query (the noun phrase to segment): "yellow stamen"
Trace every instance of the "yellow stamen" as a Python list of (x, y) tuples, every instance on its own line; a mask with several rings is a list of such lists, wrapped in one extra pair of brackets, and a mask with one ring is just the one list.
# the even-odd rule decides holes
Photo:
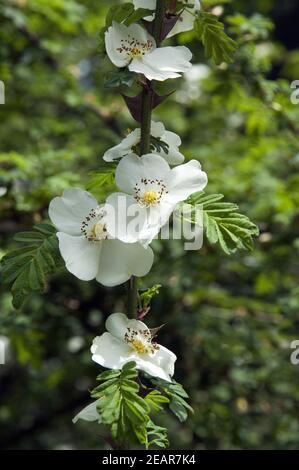
[(131, 56), (134, 57), (138, 57), (142, 55), (142, 53), (141, 49), (137, 48), (138, 47), (133, 47), (130, 51)]
[(138, 340), (134, 340), (130, 342), (131, 345), (138, 354), (145, 354), (149, 353), (149, 349), (142, 341)]
[(145, 191), (142, 198), (141, 197), (141, 202), (146, 205), (151, 205), (156, 204), (159, 200), (159, 193), (155, 191), (149, 190), (151, 191)]
[(102, 240), (106, 239), (107, 236), (105, 224), (102, 224), (101, 222), (97, 222), (93, 227), (91, 232), (94, 239), (97, 240)]

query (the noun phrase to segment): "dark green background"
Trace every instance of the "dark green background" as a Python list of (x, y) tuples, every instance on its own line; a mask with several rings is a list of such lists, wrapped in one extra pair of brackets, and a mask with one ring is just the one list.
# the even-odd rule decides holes
[[(205, 79), (188, 86), (183, 80), (178, 83), (180, 90), (154, 114), (163, 120), (167, 128), (181, 134), (185, 157), (199, 159), (209, 176), (208, 194), (223, 193), (227, 201), (238, 203), (242, 211), (258, 224), (261, 232), (252, 253), (240, 252), (228, 257), (216, 246), (205, 245), (199, 252), (184, 252), (181, 242), (155, 243), (156, 263), (143, 285), (164, 284), (148, 319), (150, 327), (167, 323), (158, 340), (177, 353), (176, 379), (189, 391), (195, 415), (184, 425), (165, 413), (159, 421), (170, 429), (171, 448), (200, 449), (293, 449), (299, 446), (299, 366), (290, 365), (290, 341), (299, 338), (298, 258), (299, 254), (298, 194), (299, 178), (299, 107), (290, 103), (290, 81), (299, 78), (298, 6), (296, 1), (239, 0), (225, 6), (225, 16), (240, 13), (250, 17), (232, 28), (232, 18), (226, 19), (231, 35), (240, 42), (234, 65), (218, 68), (205, 60), (202, 47), (192, 33), (183, 34), (178, 41), (188, 44), (194, 54), (194, 62), (209, 64), (211, 74)], [(0, 107), (0, 187), (7, 187), (7, 195), (0, 197), (0, 257), (15, 245), (12, 239), (15, 232), (31, 228), (34, 223), (46, 218), (49, 200), (70, 186), (86, 186), (102, 199), (113, 188), (109, 180), (99, 187), (97, 174), (104, 150), (119, 142), (120, 136), (135, 125), (116, 91), (104, 89), (105, 76), (112, 68), (99, 52), (99, 35), (110, 1), (40, 0), (2, 0), (0, 7), (0, 78), (6, 84), (6, 105)], [(10, 339), (10, 356), (6, 366), (0, 366), (0, 449), (99, 449), (105, 446), (102, 436), (107, 432), (95, 424), (79, 423), (75, 426), (71, 423), (72, 416), (89, 401), (88, 389), (93, 388), (99, 367), (91, 362), (89, 347), (93, 337), (103, 331), (105, 317), (113, 312), (125, 310), (126, 288), (104, 289), (96, 282), (84, 283), (64, 272), (50, 279), (44, 295), (33, 295), (19, 313), (13, 309), (7, 288), (0, 287), (0, 334)]]

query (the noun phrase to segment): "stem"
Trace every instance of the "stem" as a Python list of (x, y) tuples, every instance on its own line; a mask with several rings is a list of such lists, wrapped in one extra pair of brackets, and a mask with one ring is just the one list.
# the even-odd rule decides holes
[(149, 81), (144, 87), (142, 94), (142, 111), (141, 118), (142, 116), (141, 125), (141, 131), (140, 152), (140, 156), (141, 156), (150, 152), (151, 125), (152, 103), (152, 89)]
[[(142, 91), (141, 118), (141, 130), (140, 153), (141, 156), (150, 152), (151, 126), (152, 105), (153, 93), (152, 83), (147, 80)], [(166, 10), (166, 0), (157, 0), (154, 24), (153, 29), (153, 35), (156, 41), (157, 47), (159, 46), (161, 42), (163, 23)], [(137, 314), (138, 296), (137, 278), (133, 275), (128, 282), (128, 312), (129, 316), (134, 318)]]
[(128, 313), (129, 317), (135, 318), (137, 314), (138, 293), (137, 280), (136, 276), (132, 276), (128, 282)]
[(157, 0), (156, 10), (155, 17), (153, 32), (153, 35), (156, 41), (157, 48), (160, 44), (161, 43), (162, 33), (163, 24), (165, 16), (166, 10), (166, 0)]

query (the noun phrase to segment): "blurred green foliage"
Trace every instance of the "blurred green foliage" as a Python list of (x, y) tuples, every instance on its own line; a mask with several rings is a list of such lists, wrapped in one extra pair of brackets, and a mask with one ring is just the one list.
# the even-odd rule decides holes
[[(298, 367), (290, 365), (290, 341), (298, 338), (299, 312), (298, 266), (299, 250), (298, 186), (299, 180), (299, 107), (290, 102), (290, 81), (299, 77), (299, 50), (277, 39), (283, 36), (279, 26), (286, 16), (291, 20), (296, 3), (289, 0), (278, 6), (273, 0), (238, 1), (224, 4), (228, 34), (239, 43), (233, 64), (217, 66), (207, 60), (194, 32), (183, 33), (176, 41), (193, 49), (195, 67), (184, 80), (178, 80), (179, 91), (155, 111), (155, 118), (163, 120), (167, 128), (180, 134), (186, 158), (198, 158), (209, 175), (207, 194), (222, 193), (226, 200), (240, 205), (241, 210), (260, 226), (261, 233), (252, 253), (238, 252), (227, 257), (218, 246), (206, 242), (200, 252), (185, 252), (181, 242), (155, 242), (156, 264), (144, 283), (144, 289), (161, 282), (160, 295), (154, 298), (152, 313), (147, 317), (151, 328), (168, 323), (159, 333), (159, 341), (177, 353), (178, 357), (175, 379), (183, 383), (190, 396), (196, 414), (185, 423), (180, 423), (167, 414), (159, 415), (157, 424), (168, 428), (171, 448), (203, 449), (252, 448), (294, 449), (298, 447), (299, 380)], [(0, 78), (6, 87), (6, 104), (0, 107), (0, 187), (3, 194), (0, 198), (0, 257), (15, 246), (14, 233), (27, 230), (46, 218), (49, 200), (70, 186), (88, 187), (100, 200), (114, 187), (111, 172), (103, 178), (101, 157), (106, 149), (116, 144), (127, 129), (135, 125), (116, 89), (103, 86), (113, 69), (101, 51), (100, 34), (111, 1), (3, 0), (0, 6)], [(44, 295), (33, 294), (19, 313), (13, 309), (10, 295), (4, 285), (0, 292), (0, 335), (10, 339), (8, 364), (0, 367), (0, 447), (13, 449), (102, 448), (106, 445), (98, 425), (85, 423), (73, 425), (71, 419), (78, 409), (89, 401), (88, 389), (92, 389), (100, 369), (90, 361), (89, 347), (93, 337), (102, 331), (105, 319), (111, 312), (124, 310), (126, 298), (125, 286), (106, 290), (95, 282), (85, 283), (62, 271), (47, 281)]]

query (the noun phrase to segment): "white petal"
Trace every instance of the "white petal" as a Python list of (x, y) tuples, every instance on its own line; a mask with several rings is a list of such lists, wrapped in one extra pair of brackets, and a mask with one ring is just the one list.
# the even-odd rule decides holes
[(64, 191), (62, 197), (57, 197), (52, 200), (49, 206), (49, 217), (58, 230), (73, 235), (81, 235), (81, 223), (90, 212), (91, 210), (96, 208), (98, 204), (91, 194), (79, 188), (72, 188)]
[(146, 225), (147, 217), (147, 213), (146, 209), (138, 204), (133, 196), (130, 196), (124, 193), (113, 193), (106, 199), (106, 207), (109, 215), (106, 219), (106, 225), (108, 234), (111, 239), (118, 239), (125, 243), (134, 243), (140, 240), (140, 234)]
[(181, 145), (181, 141), (180, 137), (176, 134), (172, 132), (168, 131), (165, 131), (165, 132), (161, 139), (168, 144), (169, 148), (168, 149), (168, 153), (164, 152), (158, 153), (171, 165), (177, 165), (183, 163), (184, 159), (184, 155), (179, 151), (179, 146)]
[(139, 129), (135, 129), (134, 131), (129, 134), (128, 135), (125, 139), (123, 139), (121, 143), (117, 145), (106, 151), (103, 157), (104, 161), (111, 162), (117, 160), (123, 157), (124, 156), (132, 153), (132, 147), (136, 146), (140, 141), (141, 135), (141, 130)]
[(143, 28), (139, 25), (134, 23), (128, 26), (114, 22), (113, 21), (113, 25), (109, 27), (107, 32), (105, 34), (105, 40), (106, 50), (109, 57), (113, 64), (120, 68), (124, 67), (130, 63), (132, 57), (124, 50), (126, 49), (121, 46), (125, 45), (130, 44), (133, 39), (138, 42), (143, 43), (147, 43), (147, 41), (151, 41), (152, 45), (152, 49), (156, 47), (154, 38)]
[(140, 128), (138, 128), (128, 134), (126, 138), (122, 141), (122, 145), (124, 149), (129, 150), (136, 145), (139, 144), (141, 137), (141, 132)]
[(129, 347), (125, 342), (118, 339), (106, 331), (104, 334), (95, 338), (92, 345), (91, 349), (92, 355), (92, 360), (97, 363), (104, 367), (111, 369), (121, 369), (123, 365), (131, 360), (132, 348)]
[(133, 319), (129, 319), (125, 314), (121, 313), (114, 313), (109, 316), (106, 321), (105, 326), (108, 332), (120, 340), (124, 340), (125, 333), (126, 333), (128, 328), (135, 330), (148, 330), (148, 327), (142, 322), (138, 320)]
[(116, 66), (121, 68), (126, 66), (130, 61), (130, 57), (125, 53), (118, 50), (121, 46), (121, 40), (127, 37), (127, 30), (126, 26), (114, 22), (112, 26), (109, 27), (105, 34), (105, 45), (107, 54), (112, 63)]
[(156, 0), (133, 0), (133, 4), (135, 9), (141, 8), (143, 9), (147, 9), (154, 10), (156, 7)]
[(159, 349), (153, 355), (149, 356), (137, 356), (136, 360), (137, 368), (143, 370), (149, 374), (154, 377), (158, 377), (162, 379), (167, 381), (171, 381), (171, 378), (174, 373), (174, 365), (177, 358), (172, 352), (163, 346), (159, 345)]
[(162, 141), (163, 139), (169, 146), (178, 147), (182, 144), (181, 139), (176, 133), (169, 131), (165, 131), (162, 137)]
[(145, 55), (142, 59), (134, 59), (129, 65), (129, 70), (138, 73), (142, 73), (150, 80), (154, 80), (163, 81), (167, 79), (180, 77), (181, 73), (188, 72), (192, 66), (190, 62), (192, 54), (188, 48), (184, 46), (178, 46), (174, 47), (168, 46), (170, 47), (164, 47), (158, 48)]
[(193, 8), (189, 8), (184, 10), (180, 16), (177, 22), (173, 28), (170, 32), (167, 37), (171, 37), (182, 32), (188, 31), (193, 29), (195, 20), (196, 18), (195, 13), (200, 10), (200, 1), (198, 0), (193, 0), (194, 6)]
[(151, 135), (156, 138), (160, 139), (168, 145), (168, 154), (162, 150), (161, 151), (155, 150), (155, 154), (156, 153), (166, 160), (169, 165), (174, 165), (181, 164), (184, 160), (184, 156), (180, 153), (179, 148), (181, 144), (181, 140), (179, 136), (173, 132), (167, 131), (164, 126), (162, 122), (153, 122), (152, 120), (151, 127)]
[(206, 173), (202, 171), (200, 163), (196, 160), (192, 160), (187, 163), (176, 167), (172, 169), (167, 182), (167, 185), (169, 192), (165, 197), (165, 202), (173, 203), (183, 201), (195, 192), (203, 190), (207, 183), (207, 177)]
[(150, 247), (146, 248), (138, 243), (134, 243), (126, 244), (117, 239), (113, 240), (105, 240), (103, 243), (99, 269), (96, 277), (97, 281), (106, 286), (115, 286), (123, 283), (130, 279), (132, 275), (139, 277), (145, 276), (150, 270), (152, 266), (154, 257), (153, 252)]
[(66, 269), (81, 280), (88, 281), (94, 279), (98, 273), (102, 242), (90, 242), (83, 236), (75, 237), (58, 231), (57, 236), (59, 240), (59, 246), (60, 252), (66, 264)]
[(165, 132), (165, 127), (162, 122), (157, 122), (151, 121), (151, 135), (156, 138), (161, 138)]
[(119, 144), (111, 148), (106, 151), (103, 157), (103, 160), (107, 162), (112, 162), (121, 158), (127, 154), (128, 153), (126, 149), (123, 148), (122, 144)]
[(167, 222), (173, 210), (174, 210), (175, 204), (171, 204), (170, 202), (164, 203), (163, 199), (159, 205), (151, 207), (147, 209), (147, 221), (141, 232), (140, 231), (139, 239), (142, 244), (146, 246), (150, 244), (153, 240), (159, 233), (161, 229)]
[(133, 194), (136, 183), (144, 178), (152, 180), (157, 179), (162, 179), (166, 178), (170, 171), (169, 166), (162, 157), (153, 154), (149, 154), (139, 157), (136, 155), (132, 154), (123, 158), (120, 162), (116, 170), (116, 182), (118, 187), (123, 191), (129, 194)]
[(101, 424), (101, 417), (98, 412), (97, 409), (97, 404), (99, 403), (100, 399), (99, 399), (82, 409), (72, 420), (74, 424), (80, 419), (91, 422), (96, 421), (100, 422)]
[[(155, 10), (156, 6), (156, 0), (133, 0), (133, 2), (135, 9), (142, 8), (151, 10)], [(146, 16), (145, 15), (144, 20), (148, 21), (152, 21), (154, 19), (155, 15), (153, 13), (152, 15)]]

